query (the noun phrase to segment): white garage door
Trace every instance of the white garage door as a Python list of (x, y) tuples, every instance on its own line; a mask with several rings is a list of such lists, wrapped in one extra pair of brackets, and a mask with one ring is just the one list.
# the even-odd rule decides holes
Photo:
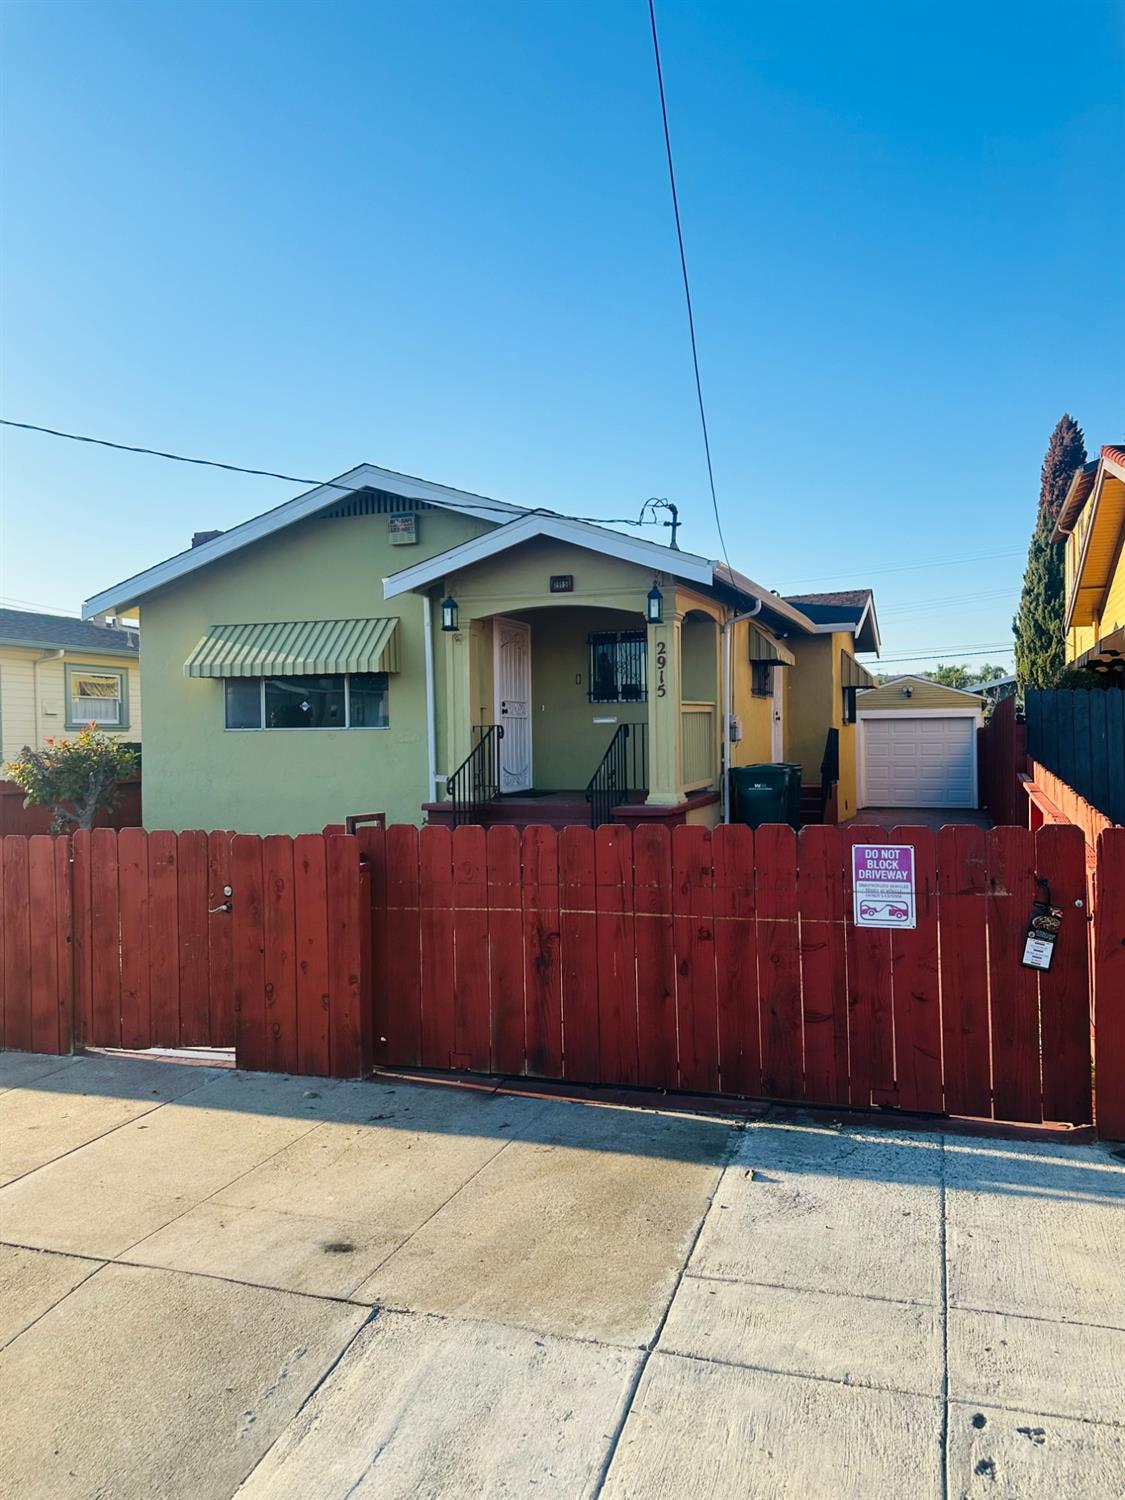
[(861, 718), (863, 777), (862, 804), (874, 807), (977, 807), (975, 767), (976, 717), (913, 717), (897, 715), (886, 718)]

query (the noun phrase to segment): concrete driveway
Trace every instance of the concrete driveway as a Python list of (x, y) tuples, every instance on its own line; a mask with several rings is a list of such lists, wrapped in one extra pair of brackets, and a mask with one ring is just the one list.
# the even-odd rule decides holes
[(1102, 1148), (704, 1118), (402, 1083), (336, 1084), (100, 1056), (63, 1060), (0, 1053), (0, 1468), (6, 1492), (21, 1497), (362, 1500), (414, 1497), (783, 1497), (1103, 1499), (1125, 1493), (1125, 1166)]

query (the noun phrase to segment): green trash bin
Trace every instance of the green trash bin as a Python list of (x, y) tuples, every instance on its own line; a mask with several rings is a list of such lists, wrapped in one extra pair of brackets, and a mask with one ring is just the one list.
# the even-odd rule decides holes
[[(797, 763), (762, 763), (731, 769), (733, 813), (737, 819), (755, 828), (765, 822), (788, 823), (796, 830), (800, 825), (801, 769)], [(766, 800), (755, 793), (768, 788), (774, 795), (766, 816)], [(743, 816), (743, 794), (748, 798), (747, 807), (752, 816)]]
[(789, 773), (787, 792), (787, 820), (795, 830), (799, 830), (801, 823), (801, 787), (802, 769), (800, 763), (781, 763)]
[(753, 829), (766, 823), (780, 823), (788, 820), (788, 774), (778, 766), (767, 764), (732, 768), (730, 775), (735, 818)]

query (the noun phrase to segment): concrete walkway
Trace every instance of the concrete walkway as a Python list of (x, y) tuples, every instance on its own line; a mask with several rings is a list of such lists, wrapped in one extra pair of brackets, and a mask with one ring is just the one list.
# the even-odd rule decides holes
[(10, 1495), (151, 1500), (404, 1500), (408, 1497), (542, 1497), (921, 1500), (1072, 1500), (1125, 1494), (1125, 1165), (1103, 1148), (699, 1118), (402, 1083), (336, 1084), (107, 1057), (60, 1060), (5, 1053), (0, 1059), (0, 1467)]

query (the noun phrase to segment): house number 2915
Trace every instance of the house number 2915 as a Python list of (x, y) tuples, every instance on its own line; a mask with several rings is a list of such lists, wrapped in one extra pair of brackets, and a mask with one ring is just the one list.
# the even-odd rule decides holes
[(667, 643), (661, 640), (657, 645), (656, 659), (657, 671), (657, 698), (664, 698), (667, 692), (666, 679), (667, 657)]

